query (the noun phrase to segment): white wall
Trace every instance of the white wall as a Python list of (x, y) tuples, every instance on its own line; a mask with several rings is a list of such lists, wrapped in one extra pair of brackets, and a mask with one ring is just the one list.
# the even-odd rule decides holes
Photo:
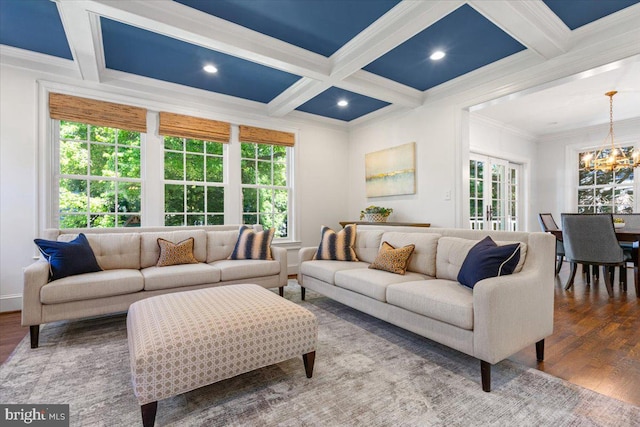
[[(3, 65), (0, 72), (0, 311), (21, 310), (22, 278), (22, 269), (34, 261), (36, 250), (33, 240), (37, 236), (39, 219), (37, 187), (39, 170), (38, 166), (39, 128), (38, 80), (43, 79), (49, 82), (87, 87), (87, 83)], [(325, 224), (337, 227), (340, 220), (347, 217), (347, 190), (344, 183), (348, 181), (348, 134), (345, 130), (332, 126), (314, 123), (297, 118), (293, 120), (258, 117), (253, 112), (248, 123), (254, 125), (295, 128), (298, 132), (295, 171), (296, 177), (295, 188), (298, 213), (298, 242), (287, 245), (289, 249), (289, 264), (295, 273), (298, 246), (314, 246), (318, 244), (320, 225)], [(215, 106), (201, 100), (193, 99), (204, 115), (216, 114)], [(115, 88), (98, 84), (91, 84), (91, 91), (119, 92)], [(156, 108), (158, 96), (156, 92), (153, 97)], [(140, 104), (144, 106), (146, 99), (139, 98)], [(171, 102), (171, 95), (167, 96), (165, 102)], [(240, 122), (244, 118), (234, 113)], [(138, 94), (128, 94), (128, 96), (145, 96)], [(177, 106), (183, 101), (173, 101)]]
[[(537, 212), (551, 212), (558, 223), (560, 220), (560, 213), (565, 212), (577, 212), (577, 167), (578, 151), (586, 149), (596, 149), (602, 146), (604, 140), (607, 135), (609, 127), (608, 123), (597, 126), (593, 126), (570, 131), (546, 135), (538, 140), (537, 172), (534, 178), (534, 185), (537, 189)], [(617, 122), (614, 122), (615, 140), (617, 145), (621, 146), (634, 145), (640, 149), (640, 117)], [(638, 212), (638, 190), (639, 186), (638, 177), (636, 177), (635, 206), (633, 211)]]
[[(456, 194), (455, 189), (456, 175), (461, 172), (456, 156), (458, 149), (456, 145), (457, 136), (456, 114), (455, 107), (442, 101), (435, 104), (421, 107), (403, 114), (398, 114), (352, 130), (349, 145), (349, 191), (348, 220), (358, 220), (360, 210), (372, 204), (395, 209), (388, 221), (430, 223), (434, 226), (443, 227), (454, 227), (456, 223)], [(365, 184), (365, 154), (410, 142), (416, 142), (416, 194), (408, 195), (367, 198)], [(452, 195), (450, 200), (445, 200), (445, 194), (449, 190)]]

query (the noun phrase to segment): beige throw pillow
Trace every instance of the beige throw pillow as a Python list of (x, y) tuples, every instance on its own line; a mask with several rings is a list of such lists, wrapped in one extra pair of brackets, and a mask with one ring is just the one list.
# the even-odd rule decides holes
[(397, 249), (387, 242), (385, 240), (381, 246), (378, 255), (374, 261), (368, 268), (382, 270), (397, 274), (405, 275), (406, 271), (411, 256), (416, 246), (412, 244)]
[(178, 243), (175, 243), (161, 238), (156, 239), (160, 249), (159, 257), (156, 266), (160, 267), (167, 266), (185, 264), (195, 264), (199, 263), (193, 254), (194, 238), (192, 237)]

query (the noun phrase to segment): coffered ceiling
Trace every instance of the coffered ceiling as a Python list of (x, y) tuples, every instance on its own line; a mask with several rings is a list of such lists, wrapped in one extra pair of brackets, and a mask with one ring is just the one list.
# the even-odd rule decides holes
[[(206, 92), (221, 102), (245, 105), (274, 117), (298, 114), (341, 122), (360, 122), (377, 114), (418, 107), (428, 99), (431, 90), (441, 85), (463, 79), (495, 64), (508, 64), (525, 55), (549, 61), (568, 52), (592, 35), (590, 31), (614, 30), (640, 22), (640, 0), (585, 1), (581, 0), (508, 1), (464, 0), (427, 1), (399, 0), (153, 0), (0, 0), (0, 39), (3, 61), (10, 57), (25, 57), (24, 52), (34, 52), (45, 58), (54, 58), (50, 63), (89, 82), (142, 82), (152, 87), (185, 87)], [(434, 61), (429, 57), (438, 50), (446, 55)], [(218, 72), (208, 73), (202, 69), (206, 65), (213, 65)], [(346, 101), (347, 105), (339, 106), (337, 101)]]

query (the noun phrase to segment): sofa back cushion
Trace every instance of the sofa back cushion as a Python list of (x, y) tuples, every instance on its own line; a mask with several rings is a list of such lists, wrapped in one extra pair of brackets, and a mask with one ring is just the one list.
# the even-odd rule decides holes
[[(100, 266), (103, 270), (124, 269), (140, 269), (141, 261), (141, 255), (140, 233), (102, 234), (85, 233), (88, 241)], [(59, 241), (69, 242), (78, 236), (75, 234), (60, 234), (57, 239)]]
[(181, 230), (162, 232), (148, 232), (140, 233), (141, 239), (141, 268), (145, 268), (155, 266), (159, 258), (160, 252), (157, 241), (158, 237), (174, 243), (178, 243), (192, 237), (194, 238), (193, 256), (200, 262), (205, 262), (207, 258), (207, 235), (205, 230), (199, 229), (197, 230)]
[(220, 260), (227, 259), (233, 251), (237, 241), (239, 233), (238, 229), (234, 230), (224, 231), (213, 231), (207, 232), (207, 257), (206, 262), (208, 263)]
[(407, 270), (435, 277), (436, 273), (436, 254), (438, 242), (441, 234), (433, 233), (392, 232), (384, 232), (381, 237), (381, 241), (385, 241), (397, 248), (406, 246), (411, 244), (415, 245), (415, 249), (409, 261)]
[(356, 255), (359, 260), (369, 263), (373, 263), (379, 251), (381, 243), (381, 238), (384, 232), (381, 230), (358, 230), (356, 238), (355, 249)]
[[(437, 248), (436, 265), (436, 278), (456, 281), (461, 267), (470, 249), (482, 239), (475, 240), (456, 237), (441, 237), (438, 242)], [(503, 245), (516, 243), (520, 243), (520, 259), (513, 273), (517, 273), (521, 271), (526, 258), (527, 248), (527, 244), (522, 242), (514, 241), (494, 241), (498, 246)]]

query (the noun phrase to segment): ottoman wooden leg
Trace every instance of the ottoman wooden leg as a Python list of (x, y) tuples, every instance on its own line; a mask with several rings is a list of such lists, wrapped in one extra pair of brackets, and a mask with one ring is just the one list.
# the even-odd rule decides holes
[(303, 355), (303, 360), (307, 378), (312, 378), (313, 371), (315, 358), (315, 351), (311, 352), (310, 352)]
[(148, 403), (141, 406), (142, 421), (144, 427), (153, 427), (155, 423), (155, 419), (157, 410), (157, 401)]

